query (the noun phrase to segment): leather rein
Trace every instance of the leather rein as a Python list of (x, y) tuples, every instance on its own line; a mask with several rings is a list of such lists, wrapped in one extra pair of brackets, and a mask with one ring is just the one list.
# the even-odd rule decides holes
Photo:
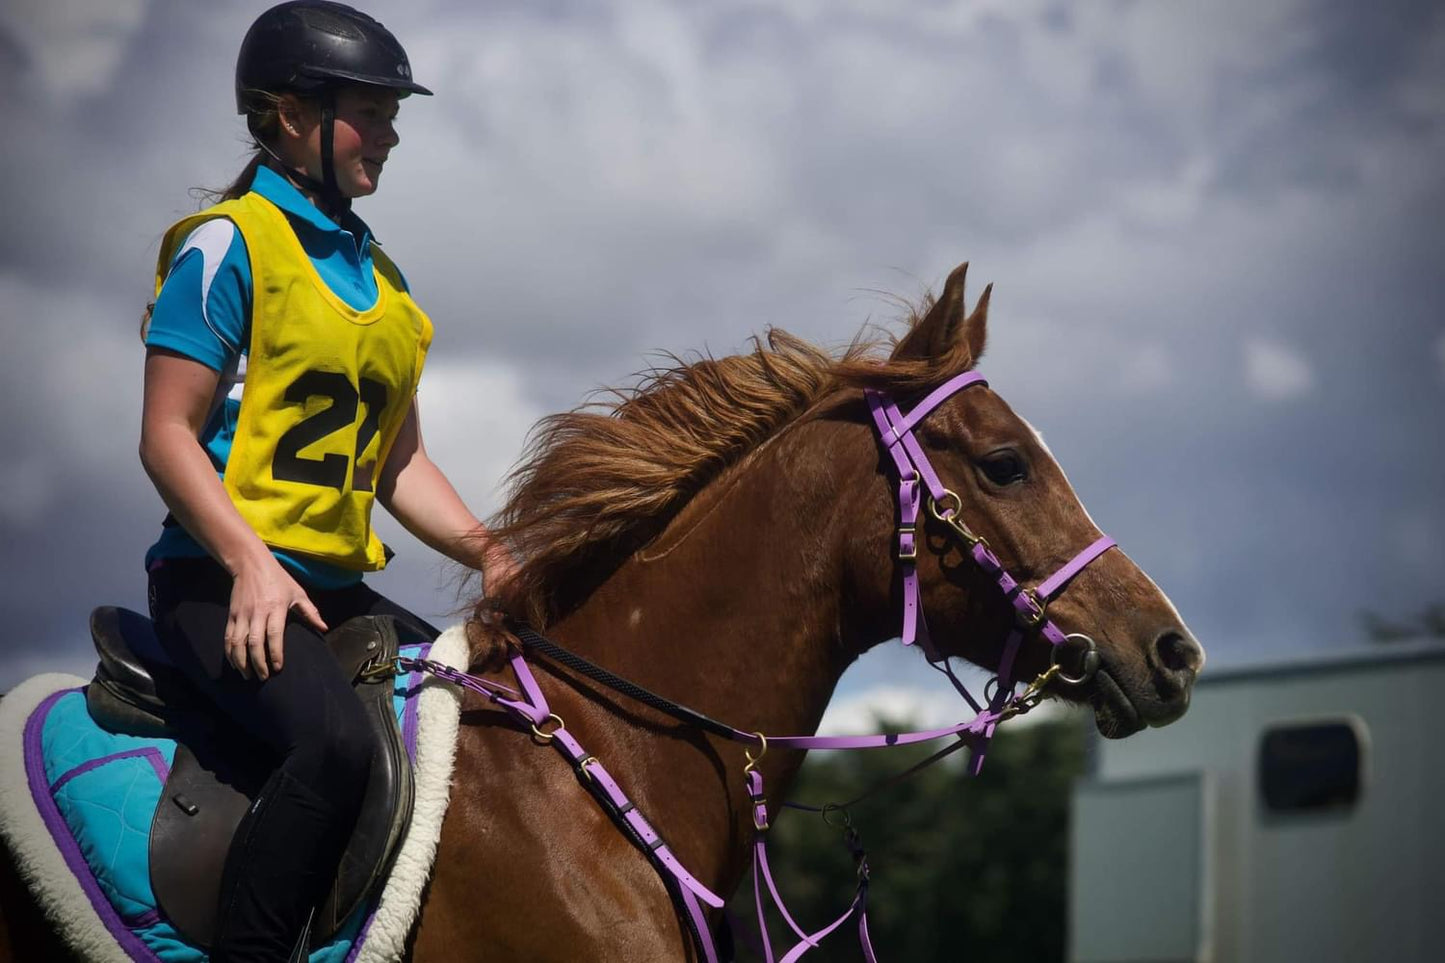
[[(764, 881), (777, 909), (800, 940), (776, 962), (793, 963), (857, 911), (860, 942), (868, 963), (876, 963), (867, 928), (868, 864), (846, 807), (875, 792), (877, 787), (847, 804), (796, 808), (820, 812), (830, 824), (839, 825), (857, 866), (858, 885), (850, 907), (829, 925), (809, 935), (789, 915), (772, 877), (765, 851), (770, 815), (758, 763), (770, 746), (798, 749), (857, 749), (908, 745), (954, 736), (959, 740), (887, 782), (893, 782), (967, 745), (971, 750), (967, 774), (976, 775), (998, 724), (1039, 704), (1049, 685), (1082, 686), (1096, 674), (1100, 661), (1094, 641), (1082, 633), (1064, 634), (1047, 614), (1047, 606), (1080, 571), (1116, 544), (1106, 536), (1097, 539), (1032, 590), (1013, 578), (982, 537), (973, 533), (959, 516), (963, 501), (940, 482), (913, 430), (940, 404), (967, 387), (988, 384), (981, 374), (970, 370), (948, 380), (904, 414), (884, 391), (864, 389), (880, 442), (893, 460), (899, 478), (896, 558), (903, 582), (902, 644), (919, 645), (930, 666), (945, 674), (975, 713), (973, 719), (950, 726), (914, 732), (851, 736), (773, 736), (738, 729), (655, 694), (551, 642), (526, 625), (511, 626), (522, 646), (508, 657), (519, 687), (515, 689), (440, 663), (402, 657), (362, 669), (367, 678), (419, 669), (479, 694), (514, 717), (538, 744), (555, 746), (614, 822), (654, 865), (676, 901), (706, 963), (720, 963), (718, 948), (708, 925), (704, 905), (720, 910), (726, 902), (688, 871), (599, 760), (582, 747), (551, 708), (526, 661), (525, 651), (533, 651), (691, 726), (747, 746), (744, 773), (755, 827), (753, 885), (765, 960), (776, 963), (766, 925), (762, 888)], [(1015, 617), (995, 677), (984, 687), (984, 700), (974, 698), (933, 644), (922, 609), (916, 564), (918, 515), (925, 494), (928, 513), (962, 541), (967, 553), (1012, 604)], [(1018, 693), (1013, 664), (1024, 639), (1037, 633), (1051, 644), (1050, 666)], [(1077, 670), (1069, 673), (1060, 661), (1068, 651), (1077, 652)]]

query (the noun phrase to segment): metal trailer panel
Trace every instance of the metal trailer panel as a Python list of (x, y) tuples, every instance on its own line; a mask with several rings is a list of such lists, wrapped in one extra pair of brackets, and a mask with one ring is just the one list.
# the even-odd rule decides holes
[(1199, 963), (1210, 959), (1208, 847), (1210, 804), (1208, 780), (1201, 773), (1150, 779), (1080, 785), (1074, 796), (1075, 831), (1071, 835), (1072, 884), (1069, 895), (1071, 963)]
[[(1212, 934), (1214, 959), (1231, 963), (1353, 963), (1366, 960), (1433, 961), (1445, 958), (1435, 924), (1445, 916), (1445, 820), (1432, 811), (1445, 796), (1445, 749), (1438, 735), (1438, 703), (1445, 691), (1445, 648), (1417, 653), (1390, 653), (1323, 664), (1234, 671), (1214, 680), (1200, 679), (1189, 714), (1174, 726), (1099, 745), (1094, 779), (1101, 784), (1204, 772), (1210, 775), (1216, 808), (1208, 842), (1213, 886), (1206, 932)], [(1351, 720), (1365, 731), (1363, 791), (1354, 806), (1332, 812), (1268, 813), (1260, 796), (1257, 766), (1261, 739), (1272, 726), (1322, 720)], [(1102, 885), (1081, 866), (1073, 878), (1077, 887)], [(1079, 832), (1094, 832), (1089, 811), (1078, 816)]]

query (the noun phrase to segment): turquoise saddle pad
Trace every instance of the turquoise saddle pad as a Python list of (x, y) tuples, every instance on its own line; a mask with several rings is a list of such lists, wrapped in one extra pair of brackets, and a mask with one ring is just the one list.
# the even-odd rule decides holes
[[(147, 834), (177, 747), (175, 741), (113, 734), (94, 724), (87, 710), (83, 688), (61, 690), (43, 701), (30, 716), (25, 727), (25, 766), (32, 796), (62, 855), (104, 923), (133, 959), (147, 963), (200, 963), (208, 958), (204, 951), (189, 944), (160, 916), (150, 884)], [(365, 935), (374, 906), (362, 906), (331, 941), (311, 954), (309, 963), (345, 963), (354, 957)], [(414, 672), (397, 676), (392, 700), (409, 754), (415, 760), (418, 698), (422, 673)], [(429, 645), (402, 646), (400, 655), (420, 659), (427, 656)]]

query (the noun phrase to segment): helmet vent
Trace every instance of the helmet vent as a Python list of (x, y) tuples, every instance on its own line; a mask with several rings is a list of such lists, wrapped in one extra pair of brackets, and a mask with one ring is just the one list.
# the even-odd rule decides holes
[(309, 28), (347, 40), (360, 41), (365, 40), (365, 35), (355, 26), (342, 18), (322, 10), (304, 7), (294, 10), (295, 14)]

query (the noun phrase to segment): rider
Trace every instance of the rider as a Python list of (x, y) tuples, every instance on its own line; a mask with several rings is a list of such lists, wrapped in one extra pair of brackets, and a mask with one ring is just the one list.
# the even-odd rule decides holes
[(382, 569), (390, 554), (370, 527), (371, 502), (378, 500), (417, 538), (452, 559), (481, 570), (488, 585), (510, 572), (510, 557), (467, 508), (424, 448), (414, 393), (433, 330), (402, 275), (351, 208), (352, 199), (372, 194), (398, 138), (394, 126), (399, 98), (431, 92), (413, 80), (407, 56), (393, 35), (374, 19), (340, 2), (297, 0), (261, 13), (242, 43), (236, 71), (236, 101), (255, 143), (255, 154), (220, 203), (175, 224), (165, 236), (158, 263), (156, 299), (147, 330), (141, 460), (171, 513), (147, 557), (152, 615), (165, 650), (227, 722), (257, 741), (277, 764), (235, 837), (226, 863), (213, 961), (278, 960), (304, 950), (308, 917), (333, 878), (369, 776), (370, 752), (366, 716), (321, 634), (355, 615), (389, 614), (436, 632), (362, 583), (362, 572)]

